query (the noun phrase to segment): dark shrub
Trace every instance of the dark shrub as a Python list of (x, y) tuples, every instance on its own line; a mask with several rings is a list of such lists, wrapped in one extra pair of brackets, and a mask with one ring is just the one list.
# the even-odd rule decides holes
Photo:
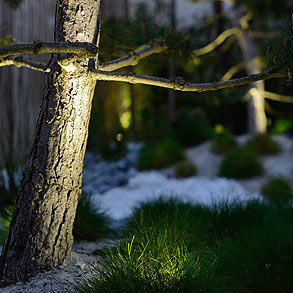
[(268, 198), (272, 200), (288, 200), (292, 198), (293, 196), (293, 192), (290, 183), (287, 179), (280, 177), (274, 177), (276, 178), (271, 178), (267, 183), (262, 186), (261, 193)]
[(257, 134), (249, 140), (248, 139), (247, 146), (252, 149), (260, 155), (273, 155), (278, 154), (281, 150), (281, 149), (278, 143), (273, 140), (272, 137), (267, 134)]
[(177, 140), (184, 146), (191, 146), (199, 144), (207, 140), (212, 138), (214, 134), (213, 128), (209, 124), (204, 111), (200, 107), (191, 111), (188, 109), (181, 109), (177, 114), (176, 122), (174, 125), (174, 135)]
[(171, 139), (166, 139), (162, 141), (154, 144), (148, 144), (143, 147), (140, 153), (138, 163), (140, 169), (160, 169), (176, 162), (184, 159), (184, 151), (182, 147), (175, 141)]
[(198, 171), (195, 165), (188, 161), (179, 161), (175, 166), (175, 173), (177, 177), (182, 178), (190, 177), (197, 174), (197, 170)]
[(215, 154), (225, 154), (233, 149), (237, 146), (237, 142), (236, 141), (232, 135), (227, 133), (225, 133), (223, 134), (217, 135), (213, 141), (211, 148), (211, 152)]
[(219, 176), (231, 178), (248, 178), (263, 174), (263, 169), (259, 160), (255, 152), (249, 148), (243, 147), (241, 148), (237, 148), (233, 150), (224, 157), (220, 165)]
[(86, 196), (82, 196), (78, 204), (75, 221), (74, 220), (73, 235), (75, 239), (93, 240), (105, 237), (112, 231), (108, 228), (109, 220), (105, 214), (96, 211), (92, 206), (88, 197)]

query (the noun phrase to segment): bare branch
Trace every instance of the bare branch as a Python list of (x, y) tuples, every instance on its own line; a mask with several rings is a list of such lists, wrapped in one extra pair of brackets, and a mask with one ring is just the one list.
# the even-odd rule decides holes
[(245, 85), (256, 81), (269, 79), (276, 78), (287, 77), (287, 74), (277, 73), (276, 72), (279, 68), (275, 67), (258, 74), (254, 74), (249, 76), (244, 77), (230, 80), (210, 83), (197, 83), (199, 84), (185, 82), (182, 78), (177, 78), (173, 80), (169, 79), (155, 77), (135, 74), (135, 73), (108, 72), (92, 69), (91, 71), (93, 75), (97, 80), (112, 81), (119, 81), (126, 82), (134, 84), (140, 84), (156, 86), (180, 91), (197, 92), (207, 91), (211, 91), (237, 86)]
[(222, 76), (221, 81), (226, 81), (231, 79), (235, 74), (241, 70), (246, 68), (246, 63), (244, 62), (242, 62), (238, 64), (234, 66), (233, 66)]
[(121, 68), (127, 66), (134, 66), (138, 64), (140, 60), (149, 56), (155, 53), (159, 53), (168, 48), (164, 45), (161, 40), (153, 40), (153, 41), (146, 45), (145, 45), (134, 51), (130, 51), (128, 55), (111, 61), (99, 64), (98, 68), (99, 70), (108, 71), (113, 71)]
[(226, 30), (219, 35), (214, 41), (203, 47), (199, 49), (194, 50), (193, 53), (195, 57), (203, 55), (208, 53), (212, 51), (225, 41), (228, 38), (233, 35), (239, 34), (242, 31), (238, 28), (234, 27), (231, 28)]
[(263, 94), (266, 99), (268, 99), (284, 103), (293, 103), (293, 96), (288, 96), (282, 95), (267, 91), (263, 91)]
[(90, 43), (72, 43), (68, 42), (64, 43), (53, 43), (35, 42), (30, 44), (18, 44), (2, 47), (0, 47), (0, 58), (10, 57), (16, 55), (24, 55), (26, 54), (35, 55), (47, 53), (67, 53), (76, 55), (80, 57), (79, 59), (88, 58), (93, 58), (96, 56), (98, 49), (96, 46)]
[(8, 58), (0, 59), (0, 67), (9, 66), (13, 65), (17, 67), (25, 67), (34, 70), (44, 72), (50, 72), (50, 70), (47, 66), (46, 64), (32, 61), (23, 59), (22, 57), (17, 57), (15, 58)]

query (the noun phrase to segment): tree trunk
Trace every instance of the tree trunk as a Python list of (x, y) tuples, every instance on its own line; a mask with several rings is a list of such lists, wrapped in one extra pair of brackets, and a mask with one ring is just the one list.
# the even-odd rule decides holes
[[(175, 117), (175, 110), (176, 96), (175, 91), (170, 89), (169, 91), (168, 89), (168, 118), (170, 126), (174, 123)], [(176, 28), (176, 0), (171, 0), (170, 5), (170, 23), (171, 29), (175, 30)], [(176, 71), (175, 64), (174, 60), (171, 58), (169, 59), (168, 70), (168, 78), (170, 79), (174, 79), (175, 77)]]
[[(264, 91), (264, 80), (252, 83), (249, 86), (248, 99), (249, 97), (248, 106), (248, 131), (251, 133), (262, 133), (266, 132), (267, 122), (265, 112), (263, 91)], [(235, 14), (232, 19), (234, 25), (242, 28), (243, 29), (242, 33), (238, 37), (238, 42), (244, 58), (248, 75), (256, 74), (260, 72), (260, 71), (254, 59), (257, 55), (257, 51), (252, 39), (249, 36), (246, 28), (241, 27), (241, 24), (239, 24), (239, 20), (244, 14), (244, 10), (240, 7), (234, 7)]]
[[(88, 132), (92, 98), (95, 86), (95, 82), (87, 72), (88, 61), (76, 62), (67, 68), (71, 70), (66, 71), (66, 67), (62, 68), (58, 63), (59, 55), (55, 55), (51, 59), (50, 67), (52, 72), (47, 76), (47, 86), (44, 93), (32, 147), (22, 181), (7, 237), (2, 251), (0, 269), (0, 278), (7, 283), (20, 281), (25, 281), (42, 270), (62, 263), (70, 253), (73, 241), (72, 231), (76, 208), (81, 192), (82, 170)], [(98, 18), (100, 6), (100, 0), (58, 0), (56, 8), (55, 42), (75, 41), (96, 43), (98, 39)]]

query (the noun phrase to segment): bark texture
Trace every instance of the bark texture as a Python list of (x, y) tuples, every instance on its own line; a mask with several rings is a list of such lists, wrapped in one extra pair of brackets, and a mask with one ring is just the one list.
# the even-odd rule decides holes
[[(7, 283), (21, 280), (25, 281), (42, 270), (62, 263), (70, 253), (73, 241), (72, 231), (76, 208), (81, 192), (82, 170), (87, 138), (92, 99), (96, 82), (88, 72), (88, 60), (75, 62), (63, 67), (58, 54), (52, 57), (50, 66), (51, 72), (47, 77), (47, 85), (43, 98), (35, 133), (33, 145), (24, 174), (10, 227), (1, 256), (0, 273), (1, 279)], [(98, 19), (100, 4), (100, 0), (57, 0), (56, 13), (55, 42), (90, 42), (96, 44), (98, 37)]]

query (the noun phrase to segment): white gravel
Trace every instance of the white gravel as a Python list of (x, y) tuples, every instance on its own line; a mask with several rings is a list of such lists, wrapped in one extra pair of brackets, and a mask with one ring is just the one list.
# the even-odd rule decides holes
[(195, 204), (201, 204), (210, 206), (217, 203), (222, 202), (245, 201), (253, 199), (262, 199), (259, 194), (249, 192), (240, 184), (233, 180), (218, 178), (211, 179), (204, 177), (195, 177), (183, 179), (169, 179), (157, 171), (142, 172), (131, 178), (127, 186), (112, 189), (104, 194), (97, 193), (92, 195), (91, 199), (94, 206), (104, 212), (110, 217), (119, 222), (123, 221), (127, 217), (131, 216), (134, 208), (138, 207), (141, 203), (155, 200), (161, 198), (175, 198), (183, 202), (189, 202)]

